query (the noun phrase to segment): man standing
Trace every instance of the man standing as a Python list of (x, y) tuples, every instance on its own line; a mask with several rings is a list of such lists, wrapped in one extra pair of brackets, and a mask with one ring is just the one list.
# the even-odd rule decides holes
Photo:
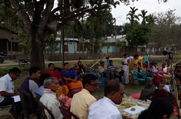
[(92, 104), (89, 108), (89, 112), (88, 119), (122, 119), (122, 116), (116, 105), (116, 104), (120, 104), (122, 101), (122, 100), (124, 93), (124, 86), (118, 81), (114, 80), (110, 80), (105, 86), (104, 91), (104, 95), (105, 97)]
[(110, 65), (108, 68), (114, 72), (114, 76), (120, 79), (119, 80), (121, 83), (122, 81), (122, 75), (124, 72), (124, 70), (119, 72), (118, 71), (119, 67), (118, 69), (114, 64), (113, 66), (113, 60), (111, 60), (109, 61)]
[[(30, 95), (31, 93), (33, 97), (35, 102), (36, 102), (36, 93), (35, 95), (36, 90), (40, 87), (40, 85), (39, 81), (38, 81), (41, 74), (40, 68), (35, 66), (36, 67), (31, 67), (29, 70), (29, 76), (31, 77), (27, 77), (27, 79), (22, 83), (21, 88), (22, 89), (30, 93)], [(32, 112), (31, 108), (30, 107), (29, 109), (30, 105), (28, 102), (26, 108), (27, 106), (27, 111), (30, 115)]]
[[(0, 78), (0, 106), (4, 106), (14, 104), (14, 98), (11, 97), (13, 96), (19, 95), (19, 93), (18, 92), (14, 90), (14, 86), (13, 82), (18, 78), (21, 72), (18, 68), (14, 67), (16, 68), (10, 69), (9, 73), (4, 76)], [(17, 108), (17, 111), (22, 111), (20, 110), (19, 110), (19, 106), (21, 107), (20, 103), (19, 105), (18, 103), (20, 102), (16, 103), (15, 104), (10, 111), (11, 114), (16, 118), (15, 114), (17, 114), (18, 117), (20, 113), (21, 112), (15, 112), (15, 110), (13, 109)], [(17, 107), (14, 107), (15, 106)]]
[(71, 112), (78, 116), (81, 119), (86, 119), (88, 118), (88, 114), (89, 106), (93, 104), (92, 103), (96, 102), (96, 98), (93, 96), (91, 94), (96, 92), (99, 87), (98, 82), (98, 77), (92, 74), (88, 74), (84, 76), (83, 79), (82, 84), (83, 82), (83, 87), (84, 89), (73, 96), (71, 104)]

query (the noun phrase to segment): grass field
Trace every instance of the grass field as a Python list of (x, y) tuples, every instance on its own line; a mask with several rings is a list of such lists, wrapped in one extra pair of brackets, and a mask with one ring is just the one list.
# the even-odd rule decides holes
[[(28, 71), (30, 67), (29, 65), (28, 65), (24, 67), (19, 67), (17, 61), (12, 63), (13, 64), (13, 65), (9, 65), (10, 64), (12, 64), (10, 63), (9, 62), (7, 63), (8, 65), (3, 65), (2, 67), (0, 64), (0, 76), (4, 75), (4, 74), (8, 73), (8, 70), (14, 67), (17, 67), (21, 69), (23, 71), (18, 79), (14, 82), (15, 88), (16, 89), (20, 88), (20, 87), (22, 83), (26, 78), (28, 75)], [(141, 92), (141, 90), (144, 86), (143, 82), (142, 84), (141, 82), (139, 87), (138, 89), (135, 85), (131, 85), (131, 84), (125, 86), (125, 93), (126, 95), (130, 95), (132, 94)], [(7, 108), (3, 110), (1, 108), (0, 111), (0, 119), (11, 119), (10, 114), (9, 116), (8, 112), (10, 109), (11, 108)], [(104, 96), (103, 91), (102, 93), (100, 87), (97, 92), (94, 94), (93, 95), (97, 98), (95, 99), (99, 99), (103, 97)], [(114, 65), (115, 65), (119, 68), (121, 68), (122, 64), (121, 66), (121, 59), (114, 59)], [(62, 63), (60, 62), (54, 62), (55, 66), (57, 67), (61, 67), (62, 65)], [(89, 64), (92, 61), (83, 61), (83, 63), (85, 66)], [(77, 61), (73, 61), (69, 62), (71, 67), (73, 67), (75, 62)], [(161, 66), (161, 62), (158, 62), (158, 66)], [(48, 63), (46, 63), (46, 69), (47, 71), (47, 67)], [(176, 119), (174, 116), (172, 119)], [(15, 63), (17, 63), (17, 65), (14, 65)], [(106, 65), (106, 61), (104, 60), (105, 61), (105, 65)], [(5, 63), (6, 64), (6, 61)]]

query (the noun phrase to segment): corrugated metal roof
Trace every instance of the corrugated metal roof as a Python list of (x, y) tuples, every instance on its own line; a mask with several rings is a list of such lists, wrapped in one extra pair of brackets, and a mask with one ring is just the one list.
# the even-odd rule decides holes
[[(125, 37), (127, 36), (123, 35), (118, 35), (117, 34), (116, 39), (115, 41), (115, 36), (108, 36), (106, 41), (105, 39), (105, 42), (112, 43), (119, 41), (125, 41)], [(74, 41), (78, 42), (78, 38), (64, 38), (65, 41)], [(60, 41), (61, 38), (59, 37), (57, 37), (56, 40)], [(84, 39), (85, 42), (89, 42), (89, 39)]]

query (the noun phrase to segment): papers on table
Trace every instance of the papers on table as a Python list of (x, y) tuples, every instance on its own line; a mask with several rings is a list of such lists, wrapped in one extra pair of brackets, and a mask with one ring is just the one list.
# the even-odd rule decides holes
[[(124, 111), (133, 115), (134, 115), (145, 110), (146, 108), (139, 106), (135, 106), (131, 107), (127, 109), (123, 110)], [(135, 108), (135, 111), (131, 111), (132, 108)]]
[(14, 97), (14, 102), (18, 102), (21, 101), (20, 96), (18, 95), (16, 96), (12, 96), (13, 99)]

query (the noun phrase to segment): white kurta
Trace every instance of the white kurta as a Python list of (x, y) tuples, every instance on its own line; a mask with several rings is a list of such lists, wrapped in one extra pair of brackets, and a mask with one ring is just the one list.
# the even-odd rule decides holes
[[(127, 65), (122, 65), (122, 67), (124, 71), (123, 78), (122, 82), (126, 84), (130, 83), (129, 82), (129, 66)], [(124, 59), (126, 58), (123, 58), (122, 61), (124, 64), (128, 64), (127, 60), (128, 62), (129, 58), (129, 56), (128, 58)]]
[(96, 102), (93, 103), (89, 108), (89, 112), (88, 119), (122, 119), (122, 116), (120, 112), (114, 102), (112, 102), (109, 98), (105, 97), (101, 99)]
[[(59, 106), (61, 106), (59, 101), (56, 96), (56, 93), (50, 92), (45, 92), (46, 89), (44, 89), (44, 93), (42, 97), (40, 98), (40, 102), (42, 102), (42, 104), (48, 108), (52, 113), (54, 115), (55, 119), (63, 119), (63, 116), (59, 108), (61, 107)], [(51, 117), (49, 113), (45, 110), (46, 116), (47, 114), (48, 119), (51, 119)]]

